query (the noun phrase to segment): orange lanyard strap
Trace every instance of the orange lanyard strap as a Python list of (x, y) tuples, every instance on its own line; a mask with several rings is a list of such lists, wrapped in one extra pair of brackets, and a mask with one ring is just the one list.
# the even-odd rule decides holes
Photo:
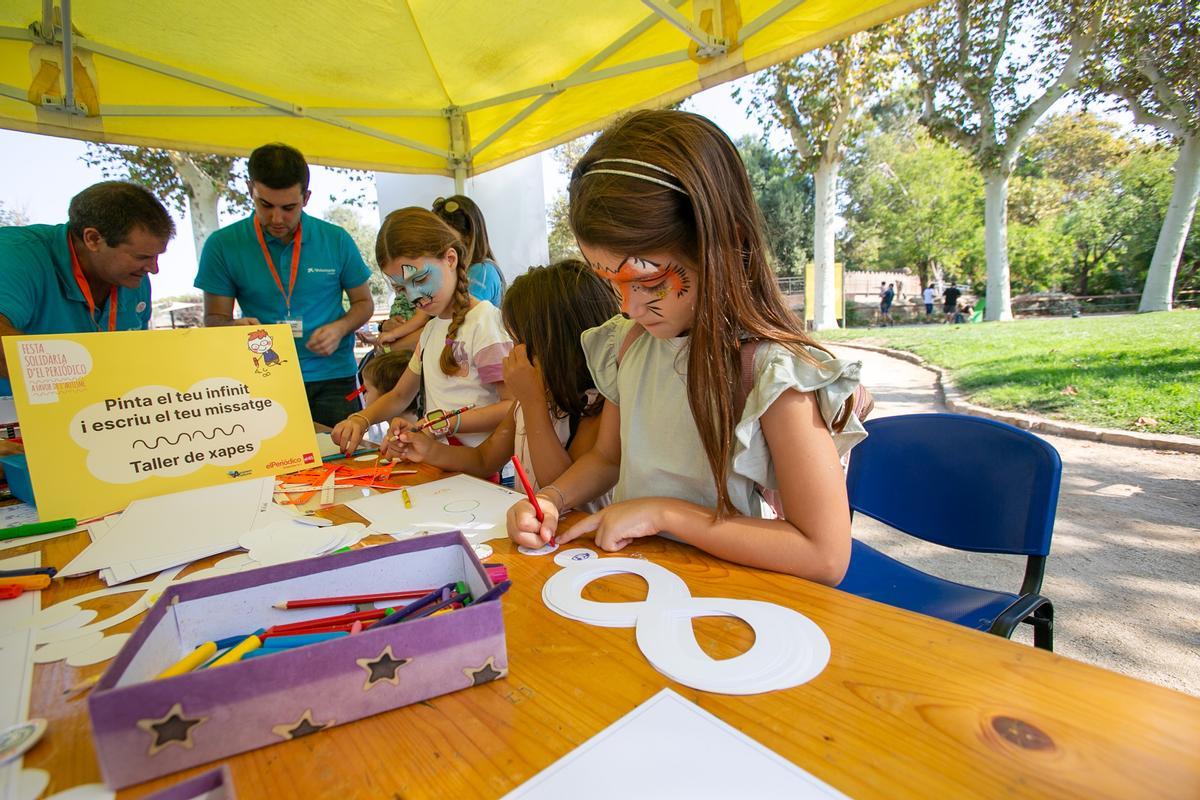
[(301, 225), (298, 224), (293, 238), (293, 250), (291, 264), (291, 272), (288, 290), (284, 291), (282, 283), (266, 244), (259, 220), (256, 215), (253, 220), (256, 234), (265, 260), (272, 276), (285, 300), (288, 315), (290, 316), (290, 304), (298, 272), (298, 268), (301, 252)]
[[(95, 325), (95, 317), (96, 305), (88, 281), (84, 275), (69, 232), (67, 236), (72, 268), (73, 276), (88, 305), (90, 317)], [(109, 332), (116, 331), (118, 301), (117, 296), (119, 291), (115, 285), (110, 288), (109, 299), (109, 323), (108, 328)]]

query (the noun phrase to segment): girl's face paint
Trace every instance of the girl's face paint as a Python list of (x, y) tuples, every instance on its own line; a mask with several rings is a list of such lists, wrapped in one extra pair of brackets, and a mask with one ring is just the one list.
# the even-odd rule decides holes
[(680, 258), (668, 253), (651, 253), (632, 256), (625, 256), (601, 249), (580, 244), (581, 251), (596, 274), (611, 283), (620, 295), (622, 311), (657, 338), (673, 338), (690, 331), (694, 318), (696, 272)]
[(416, 309), (433, 316), (441, 316), (449, 311), (456, 285), (456, 257), (451, 249), (444, 258), (424, 257), (397, 257), (382, 269), (396, 291), (405, 293)]

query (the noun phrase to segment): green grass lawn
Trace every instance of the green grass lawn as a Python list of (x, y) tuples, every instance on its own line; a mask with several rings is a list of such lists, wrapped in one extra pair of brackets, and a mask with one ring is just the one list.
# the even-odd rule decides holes
[[(856, 329), (820, 332), (819, 338), (833, 343), (852, 340), (914, 352), (929, 362), (949, 370), (955, 384), (976, 403), (993, 408), (1020, 411), (1102, 427), (1200, 436), (1200, 310), (1179, 310), (1174, 312), (1094, 317), (1027, 319), (1004, 323), (911, 325), (882, 329)], [(1158, 420), (1156, 425), (1136, 426), (1139, 416)]]

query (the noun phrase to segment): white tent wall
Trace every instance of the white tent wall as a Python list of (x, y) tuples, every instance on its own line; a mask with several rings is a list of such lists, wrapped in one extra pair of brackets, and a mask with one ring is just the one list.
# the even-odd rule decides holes
[[(539, 153), (467, 180), (465, 194), (477, 203), (483, 212), (488, 227), (489, 239), (498, 263), (509, 282), (531, 266), (547, 264), (549, 259), (543, 177), (542, 157)], [(380, 221), (392, 210), (413, 205), (429, 208), (437, 197), (445, 197), (454, 194), (454, 180), (442, 176), (375, 173)]]

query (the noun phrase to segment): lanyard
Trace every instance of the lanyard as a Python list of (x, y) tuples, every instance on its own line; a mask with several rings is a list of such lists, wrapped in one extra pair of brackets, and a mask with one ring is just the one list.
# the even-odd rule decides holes
[(301, 225), (298, 224), (293, 238), (293, 250), (291, 264), (291, 272), (288, 290), (284, 292), (282, 283), (266, 244), (259, 220), (256, 215), (253, 220), (256, 234), (265, 260), (281, 294), (284, 298), (288, 316), (290, 316), (290, 304), (298, 272), (298, 267), (301, 251)]
[[(84, 275), (69, 232), (67, 237), (72, 267), (73, 276), (88, 305), (90, 318), (99, 331), (99, 326), (95, 320), (96, 305), (88, 281)], [(116, 330), (118, 301), (118, 290), (115, 285), (110, 288), (109, 299), (109, 323), (108, 328), (110, 332)]]

